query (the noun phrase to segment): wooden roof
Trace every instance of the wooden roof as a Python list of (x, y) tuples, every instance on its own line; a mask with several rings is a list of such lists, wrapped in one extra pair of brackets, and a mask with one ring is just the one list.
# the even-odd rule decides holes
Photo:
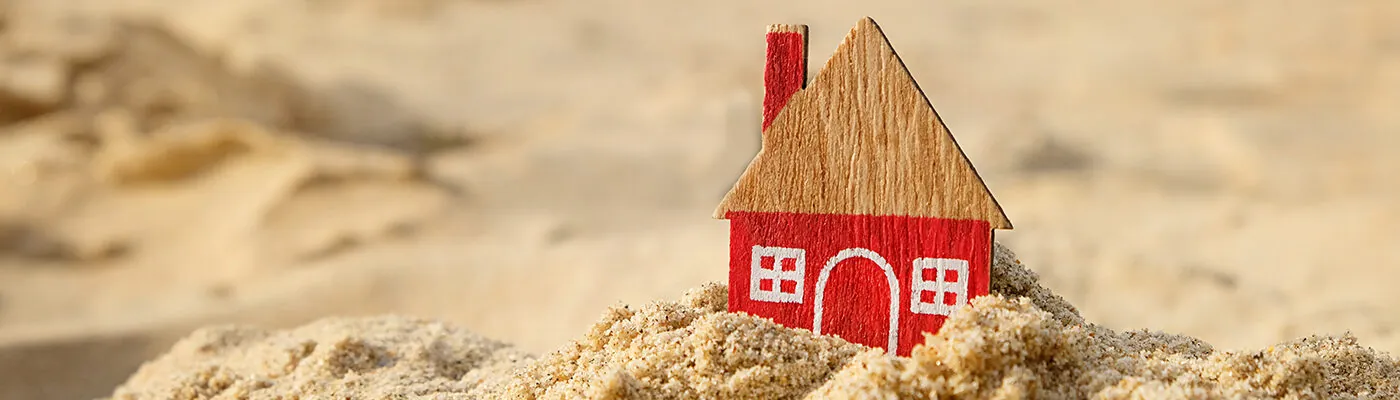
[(729, 211), (783, 212), (868, 215), (890, 215), (985, 220), (995, 229), (1012, 229), (1011, 223), (967, 159), (875, 22), (865, 17), (851, 31), (809, 86), (793, 95), (763, 135), (762, 149), (715, 211), (716, 218), (724, 218)]

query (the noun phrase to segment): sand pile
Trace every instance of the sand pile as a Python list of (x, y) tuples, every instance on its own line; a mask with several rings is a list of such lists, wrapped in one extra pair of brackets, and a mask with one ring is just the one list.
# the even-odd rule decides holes
[(487, 391), (496, 397), (519, 398), (788, 398), (799, 397), (824, 382), (853, 356), (867, 348), (832, 337), (816, 336), (807, 331), (786, 328), (763, 319), (725, 312), (727, 289), (721, 285), (708, 285), (689, 293), (678, 303), (654, 304), (635, 311), (624, 307), (612, 308), (583, 338), (516, 371), (501, 384)]
[(202, 329), (147, 365), (115, 392), (114, 399), (179, 399), (324, 397), (373, 398), (723, 398), (1167, 398), (1393, 398), (1400, 395), (1400, 362), (1359, 344), (1350, 336), (1305, 338), (1253, 352), (1218, 352), (1203, 342), (1184, 336), (1142, 331), (1118, 333), (1084, 322), (1071, 305), (1038, 284), (1035, 273), (1023, 267), (1006, 248), (998, 246), (994, 270), (994, 295), (977, 299), (908, 358), (887, 357), (882, 351), (773, 324), (767, 320), (724, 312), (726, 287), (712, 284), (689, 292), (678, 302), (661, 302), (634, 310), (624, 306), (612, 308), (584, 337), (546, 356), (531, 360), (504, 345), (439, 323), (401, 318), (334, 319), (279, 333), (242, 328)]
[(127, 387), (119, 390), (117, 398), (161, 398), (165, 399), (329, 397), (382, 398), (405, 395), (464, 393), (486, 378), (504, 373), (503, 369), (525, 358), (508, 346), (441, 323), (403, 318), (390, 317), (374, 319), (329, 319), (284, 332), (273, 332), (237, 327), (216, 327), (201, 329), (179, 343), (162, 359), (141, 369)]
[(1311, 337), (1252, 352), (1213, 352), (1208, 345), (1186, 337), (1148, 332), (1117, 333), (1092, 326), (1067, 326), (1025, 299), (1011, 300), (996, 296), (982, 298), (907, 358), (891, 358), (865, 352), (810, 396), (836, 398), (886, 396), (905, 398), (1125, 398), (1288, 398), (1292, 399), (1393, 398), (1400, 393), (1400, 366), (1393, 359), (1358, 344), (1353, 337)]

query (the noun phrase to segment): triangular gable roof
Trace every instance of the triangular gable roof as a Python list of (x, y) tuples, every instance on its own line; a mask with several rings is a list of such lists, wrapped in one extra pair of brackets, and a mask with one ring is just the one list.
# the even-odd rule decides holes
[(890, 215), (985, 220), (995, 229), (1010, 229), (1012, 225), (873, 19), (864, 18), (851, 31), (808, 87), (794, 94), (763, 135), (762, 149), (715, 211), (716, 218), (724, 218), (730, 211), (781, 212), (866, 215)]

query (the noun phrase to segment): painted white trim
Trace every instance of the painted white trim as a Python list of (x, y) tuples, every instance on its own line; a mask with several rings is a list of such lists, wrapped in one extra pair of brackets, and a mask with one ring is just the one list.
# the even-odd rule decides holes
[(863, 248), (850, 248), (841, 251), (827, 262), (821, 271), (816, 285), (813, 330), (816, 334), (822, 334), (822, 321), (825, 289), (828, 283), (831, 271), (841, 262), (851, 258), (859, 257), (868, 259), (874, 262), (882, 269), (886, 276), (890, 290), (889, 326), (887, 352), (892, 355), (896, 353), (898, 344), (899, 312), (899, 283), (892, 268), (884, 258), (876, 252)]
[[(967, 260), (943, 258), (920, 258), (913, 261), (913, 273), (911, 283), (911, 293), (910, 312), (918, 314), (926, 314), (950, 316), (959, 308), (967, 304), (968, 300), (969, 270), (969, 264)], [(922, 301), (922, 293), (926, 291), (934, 291), (935, 303), (927, 303)], [(936, 276), (934, 281), (926, 281), (923, 277), (924, 270), (935, 269)], [(945, 293), (955, 293), (955, 304), (950, 305), (943, 302)], [(947, 282), (948, 273), (955, 273), (957, 278), (956, 282)]]
[[(798, 248), (770, 247), (756, 245), (752, 247), (751, 256), (749, 295), (751, 300), (767, 302), (788, 303), (803, 303), (805, 276), (805, 250)], [(794, 293), (786, 293), (781, 290), (782, 281), (796, 281), (796, 288)], [(795, 259), (795, 271), (782, 271), (782, 262), (786, 259)], [(774, 257), (774, 262), (772, 270), (762, 268), (762, 261), (763, 257)], [(759, 282), (765, 279), (773, 280), (772, 290), (764, 290), (760, 288)]]

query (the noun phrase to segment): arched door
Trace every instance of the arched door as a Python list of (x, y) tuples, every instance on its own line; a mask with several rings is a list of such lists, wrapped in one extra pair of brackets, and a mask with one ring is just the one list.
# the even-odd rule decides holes
[[(893, 355), (898, 349), (899, 283), (890, 264), (879, 253), (863, 248), (844, 249), (828, 260), (820, 272), (815, 289), (813, 331), (819, 334), (837, 334), (854, 342), (875, 346), (879, 344), (876, 338), (867, 338), (857, 333), (873, 331), (869, 327), (887, 321), (887, 351)], [(854, 266), (842, 270), (842, 274), (835, 274), (836, 267), (853, 258), (862, 258), (868, 260), (878, 267), (883, 276), (885, 285), (878, 284), (880, 274), (868, 274), (875, 271), (858, 271), (855, 266), (870, 264), (851, 262)], [(888, 313), (883, 322), (872, 303), (882, 302), (884, 293), (888, 293)], [(831, 310), (827, 310), (828, 300), (826, 294), (829, 285), (836, 285), (840, 298), (832, 298)], [(825, 315), (829, 320), (823, 321)]]

